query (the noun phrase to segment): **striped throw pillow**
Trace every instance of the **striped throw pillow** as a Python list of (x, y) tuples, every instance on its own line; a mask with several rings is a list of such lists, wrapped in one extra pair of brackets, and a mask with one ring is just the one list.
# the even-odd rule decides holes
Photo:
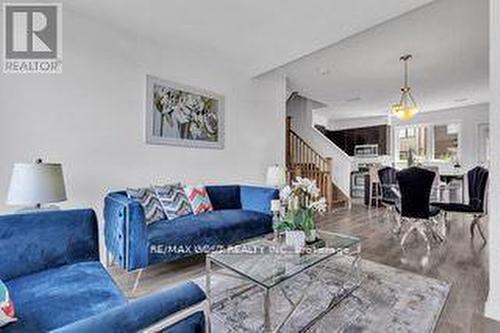
[(211, 203), (207, 192), (204, 186), (184, 186), (184, 190), (189, 201), (194, 214), (195, 215), (214, 210)]
[(165, 214), (169, 220), (186, 215), (192, 214), (192, 209), (187, 197), (181, 184), (174, 184), (172, 185), (154, 186), (155, 192), (163, 208)]
[(8, 324), (17, 320), (15, 316), (15, 312), (14, 305), (10, 298), (8, 289), (5, 284), (0, 280), (0, 327), (6, 326)]
[(128, 197), (135, 200), (139, 201), (144, 210), (145, 214), (145, 220), (146, 224), (150, 224), (160, 220), (166, 219), (166, 216), (164, 212), (161, 204), (156, 195), (155, 191), (151, 188), (138, 188), (136, 189), (128, 188), (126, 192)]

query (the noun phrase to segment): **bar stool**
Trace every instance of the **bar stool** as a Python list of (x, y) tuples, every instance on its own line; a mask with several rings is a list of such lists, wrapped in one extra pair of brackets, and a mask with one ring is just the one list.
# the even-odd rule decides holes
[(369, 209), (371, 209), (374, 199), (376, 202), (376, 207), (380, 207), (380, 202), (382, 198), (382, 191), (380, 179), (378, 174), (378, 170), (381, 168), (381, 164), (375, 164), (369, 167), (369, 182), (370, 180), (369, 189), (369, 198), (368, 205)]

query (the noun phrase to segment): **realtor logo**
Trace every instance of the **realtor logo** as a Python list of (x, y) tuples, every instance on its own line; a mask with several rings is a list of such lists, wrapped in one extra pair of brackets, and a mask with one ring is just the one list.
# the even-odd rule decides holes
[(4, 4), (4, 56), (3, 69), (4, 73), (62, 73), (62, 4)]

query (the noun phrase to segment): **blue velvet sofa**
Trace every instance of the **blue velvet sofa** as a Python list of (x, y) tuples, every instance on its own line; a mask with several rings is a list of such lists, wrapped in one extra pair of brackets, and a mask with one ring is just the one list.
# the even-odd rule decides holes
[(270, 210), (270, 201), (279, 198), (278, 190), (271, 188), (233, 185), (207, 186), (206, 189), (214, 210), (197, 215), (189, 215), (170, 220), (162, 220), (146, 225), (144, 218), (144, 210), (138, 201), (129, 199), (124, 191), (113, 192), (108, 194), (105, 198), (104, 216), (105, 220), (105, 238), (107, 250), (120, 266), (128, 271), (146, 267), (161, 262), (170, 262), (187, 256), (191, 256), (218, 246), (225, 246), (234, 244), (247, 239), (267, 234), (272, 232), (272, 216)]
[(0, 329), (2, 333), (21, 332), (25, 333), (36, 332), (134, 332), (154, 327), (169, 333), (192, 332), (202, 333), (206, 331), (204, 309), (206, 301), (204, 292), (193, 283), (188, 283), (129, 302), (99, 261), (97, 221), (93, 210), (86, 209), (5, 215), (0, 216), (0, 278), (7, 286), (16, 311), (17, 320)]

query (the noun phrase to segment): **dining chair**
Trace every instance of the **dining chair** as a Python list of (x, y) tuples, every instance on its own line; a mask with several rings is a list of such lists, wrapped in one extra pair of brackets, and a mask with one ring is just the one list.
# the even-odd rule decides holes
[(408, 236), (415, 231), (424, 239), (428, 251), (430, 251), (430, 241), (427, 234), (429, 233), (436, 239), (443, 242), (445, 238), (443, 227), (438, 230), (439, 222), (436, 218), (440, 213), (440, 209), (430, 205), (430, 196), (434, 179), (436, 175), (434, 172), (418, 167), (411, 167), (396, 173), (400, 194), (400, 200), (395, 206), (396, 211), (400, 214), (401, 219), (409, 222), (410, 226), (401, 239), (401, 245), (403, 248)]
[(393, 189), (397, 186), (397, 177), (396, 179), (397, 170), (392, 167), (384, 167), (378, 170), (378, 177), (380, 181), (381, 190), (382, 198), (381, 202), (385, 205), (390, 207), (394, 207), (398, 199), (398, 197)]
[(430, 166), (426, 165), (421, 167), (435, 173), (435, 175), (431, 191), (430, 198), (431, 202), (438, 202), (443, 201), (443, 194), (447, 192), (447, 186), (445, 182), (441, 181), (441, 179), (438, 166)]
[(444, 203), (440, 202), (432, 203), (432, 205), (438, 207), (445, 212), (445, 221), (446, 219), (446, 213), (458, 213), (468, 215), (472, 215), (472, 218), (470, 228), (471, 238), (473, 238), (475, 228), (477, 228), (485, 244), (487, 241), (480, 224), (482, 218), (487, 215), (486, 198), (487, 186), (489, 174), (489, 171), (485, 168), (478, 166), (467, 172), (468, 189), (469, 197), (469, 204), (455, 203)]
[(392, 167), (384, 167), (378, 170), (378, 177), (380, 181), (381, 195), (382, 195), (381, 202), (382, 206), (386, 209), (386, 216), (393, 220), (395, 222), (395, 226), (393, 229), (394, 233), (400, 233), (400, 222), (397, 218), (394, 213), (394, 208), (396, 203), (399, 199), (398, 195), (396, 174), (397, 170)]

